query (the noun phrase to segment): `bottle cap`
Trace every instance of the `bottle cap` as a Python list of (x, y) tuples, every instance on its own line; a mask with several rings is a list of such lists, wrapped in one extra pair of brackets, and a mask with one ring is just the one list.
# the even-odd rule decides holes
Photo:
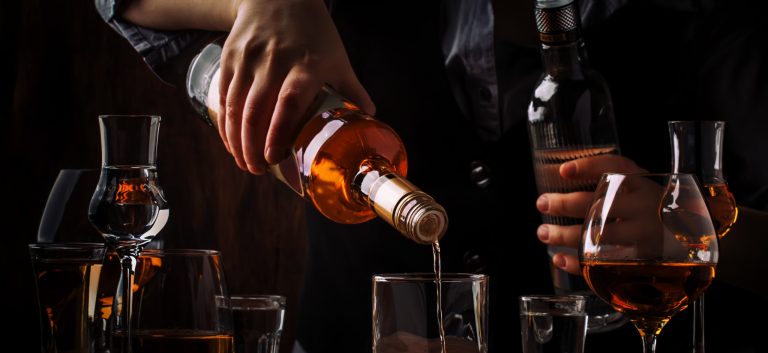
[(570, 4), (574, 2), (574, 0), (537, 0), (536, 3), (536, 7), (539, 8), (555, 8), (564, 6)]

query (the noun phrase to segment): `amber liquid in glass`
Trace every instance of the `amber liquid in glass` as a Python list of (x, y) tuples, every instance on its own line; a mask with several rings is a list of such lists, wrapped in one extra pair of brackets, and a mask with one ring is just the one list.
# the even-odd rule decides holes
[(718, 236), (721, 238), (728, 233), (738, 217), (738, 210), (735, 199), (729, 190), (727, 183), (722, 183), (704, 184), (702, 188), (704, 192), (704, 197), (709, 210), (712, 221)]
[[(132, 345), (134, 352), (139, 353), (167, 353), (171, 352), (188, 353), (234, 353), (234, 340), (233, 335), (222, 333), (202, 331), (180, 330), (159, 330), (155, 331), (141, 330), (132, 331), (133, 338)], [(125, 332), (119, 331), (113, 335), (114, 342), (117, 347), (122, 346), (122, 342), (125, 338)]]
[[(102, 266), (101, 261), (89, 261), (66, 259), (54, 260), (42, 260), (34, 263), (34, 267), (37, 278), (38, 293), (40, 306), (45, 312), (49, 330), (56, 342), (48, 342), (49, 347), (55, 347), (60, 351), (84, 349), (87, 342), (85, 338), (88, 333), (80, 331), (86, 329), (94, 314), (93, 308), (87, 300), (95, 294), (99, 276)], [(81, 337), (81, 340), (71, 340), (75, 337)]]
[(638, 261), (617, 262), (591, 262), (583, 264), (582, 270), (585, 278), (597, 295), (610, 303), (616, 310), (625, 314), (640, 328), (645, 325), (657, 334), (670, 318), (679, 311), (687, 307), (689, 302), (699, 297), (711, 283), (715, 274), (715, 263), (673, 263)]
[(126, 167), (104, 167), (99, 181), (102, 185), (97, 188), (98, 193), (92, 202), (89, 209), (89, 217), (92, 223), (104, 236), (110, 248), (132, 247), (137, 244), (142, 245), (148, 243), (167, 222), (169, 213), (167, 204), (157, 181), (158, 177), (156, 168), (151, 166), (128, 166)]
[[(108, 320), (111, 316), (116, 288), (118, 288), (118, 284), (120, 276), (121, 267), (117, 253), (113, 251), (106, 254), (100, 280), (97, 300), (100, 317)], [(162, 265), (162, 258), (143, 255), (139, 255), (135, 271), (134, 280), (132, 288), (134, 294), (149, 281), (158, 272)]]
[[(40, 303), (48, 315), (49, 321), (59, 317), (68, 305), (76, 300), (77, 296), (87, 295), (87, 292), (83, 293), (81, 289), (87, 291), (91, 289), (87, 288), (81, 288), (84, 282), (93, 272), (97, 277), (102, 266), (100, 262), (85, 262), (69, 260), (55, 261), (57, 260), (48, 260), (35, 263), (35, 269), (38, 280)], [(71, 310), (73, 315), (77, 315), (77, 310)]]
[(439, 241), (435, 240), (432, 244), (433, 258), (433, 270), (435, 275), (436, 287), (436, 305), (437, 319), (441, 351), (442, 353), (446, 353), (446, 338), (444, 324), (444, 318), (442, 306), (442, 298), (441, 253)]

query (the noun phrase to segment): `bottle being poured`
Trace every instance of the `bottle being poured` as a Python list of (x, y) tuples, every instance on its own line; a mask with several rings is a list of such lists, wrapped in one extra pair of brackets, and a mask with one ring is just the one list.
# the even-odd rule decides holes
[[(407, 180), (407, 156), (402, 141), (392, 128), (362, 111), (354, 104), (346, 100), (326, 84), (319, 92), (305, 115), (305, 123), (296, 135), (287, 158), (269, 167), (269, 172), (315, 206), (326, 217), (336, 222), (346, 224), (362, 223), (379, 216), (406, 237), (418, 243), (430, 244), (441, 238), (447, 229), (448, 219), (445, 209), (431, 197)], [(219, 71), (223, 39), (208, 45), (193, 59), (187, 72), (186, 87), (191, 103), (209, 125), (216, 127), (219, 114)]]

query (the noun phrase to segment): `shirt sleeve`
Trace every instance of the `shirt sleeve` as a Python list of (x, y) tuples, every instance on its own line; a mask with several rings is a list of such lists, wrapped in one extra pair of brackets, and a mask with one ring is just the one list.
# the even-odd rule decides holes
[(143, 58), (146, 63), (154, 70), (163, 64), (168, 62), (179, 54), (188, 46), (200, 38), (204, 32), (195, 30), (175, 31), (166, 31), (150, 29), (133, 24), (117, 16), (118, 10), (121, 6), (122, 0), (95, 0), (95, 5), (98, 12), (105, 21), (109, 25), (128, 41)]

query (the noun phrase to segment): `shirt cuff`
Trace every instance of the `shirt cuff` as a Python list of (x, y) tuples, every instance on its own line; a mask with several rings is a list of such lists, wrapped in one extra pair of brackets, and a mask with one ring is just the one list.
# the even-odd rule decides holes
[(96, 9), (103, 19), (109, 25), (129, 42), (142, 57), (147, 64), (154, 70), (163, 64), (168, 62), (183, 51), (186, 47), (193, 43), (202, 36), (204, 32), (195, 30), (175, 31), (170, 31), (154, 30), (139, 26), (124, 20), (117, 15), (122, 2), (121, 0), (95, 0)]

